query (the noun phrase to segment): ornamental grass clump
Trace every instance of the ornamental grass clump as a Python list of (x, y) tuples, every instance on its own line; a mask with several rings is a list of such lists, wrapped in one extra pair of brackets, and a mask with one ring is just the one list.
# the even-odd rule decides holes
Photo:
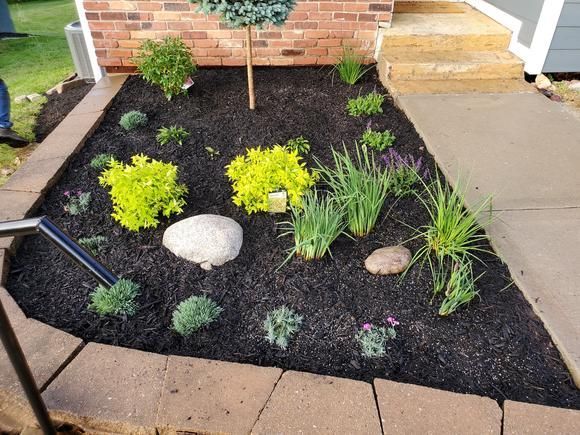
[(166, 145), (173, 142), (183, 146), (183, 141), (190, 136), (190, 133), (186, 131), (183, 127), (171, 126), (169, 127), (161, 127), (158, 131), (156, 138), (157, 142), (161, 145)]
[(346, 226), (346, 215), (345, 208), (341, 206), (335, 197), (331, 195), (319, 195), (318, 191), (314, 190), (307, 193), (303, 198), (301, 206), (291, 206), (291, 221), (281, 223), (288, 230), (280, 236), (293, 234), (295, 245), (288, 256), (287, 261), (294, 255), (299, 256), (308, 261), (320, 259), (326, 254), (332, 255), (329, 247), (339, 235), (343, 234)]
[(391, 192), (398, 198), (409, 196), (418, 193), (417, 186), (428, 180), (430, 175), (429, 170), (423, 162), (422, 157), (415, 159), (410, 153), (404, 156), (397, 152), (395, 149), (391, 148), (386, 155), (382, 156), (383, 161), (384, 161), (391, 175)]
[(365, 96), (360, 96), (354, 99), (349, 99), (347, 105), (347, 110), (349, 115), (358, 117), (363, 116), (369, 116), (374, 115), (379, 113), (383, 113), (382, 105), (384, 101), (384, 96), (373, 91)]
[(78, 243), (84, 248), (88, 251), (94, 256), (98, 255), (104, 248), (107, 242), (107, 238), (103, 236), (97, 235), (96, 236), (81, 238), (78, 239)]
[(108, 315), (122, 315), (131, 316), (135, 314), (137, 307), (135, 300), (139, 293), (140, 286), (129, 279), (119, 279), (114, 285), (108, 288), (100, 284), (90, 296), (91, 301), (89, 309), (94, 311), (101, 316)]
[(376, 326), (370, 323), (365, 323), (357, 333), (356, 338), (360, 346), (362, 355), (367, 358), (374, 358), (386, 356), (386, 345), (388, 341), (394, 339), (397, 335), (395, 327), (399, 325), (399, 323), (394, 317), (390, 316), (385, 320), (386, 326)]
[(269, 312), (264, 323), (264, 329), (266, 332), (266, 339), (272, 344), (274, 344), (286, 351), (290, 340), (300, 328), (303, 318), (294, 311), (286, 306), (282, 306)]
[(108, 167), (112, 159), (114, 159), (114, 155), (110, 154), (102, 153), (103, 154), (98, 154), (94, 156), (90, 163), (90, 166), (94, 169), (100, 171)]
[(80, 215), (88, 211), (90, 206), (91, 200), (91, 192), (84, 192), (80, 190), (75, 191), (65, 191), (63, 194), (67, 199), (64, 209), (66, 212), (73, 216)]
[(334, 67), (338, 73), (341, 80), (350, 85), (355, 85), (371, 67), (365, 68), (363, 63), (364, 57), (356, 54), (352, 48), (344, 47), (342, 56)]
[(120, 126), (127, 131), (130, 131), (142, 126), (146, 125), (148, 121), (147, 115), (139, 111), (130, 111), (124, 114), (123, 114), (119, 122)]
[(174, 331), (181, 335), (186, 337), (217, 320), (223, 310), (216, 302), (204, 295), (205, 296), (192, 296), (181, 302), (173, 313), (172, 318), (172, 326)]
[(445, 297), (440, 307), (439, 312), (439, 316), (446, 316), (453, 313), (460, 307), (468, 303), (480, 294), (475, 285), (476, 282), (481, 276), (474, 278), (473, 271), (472, 260), (465, 259), (461, 262), (455, 263), (454, 267), (449, 276), (446, 286)]
[(113, 212), (111, 216), (124, 227), (132, 231), (138, 231), (143, 228), (155, 228), (159, 224), (158, 215), (168, 217), (172, 214), (177, 214), (181, 213), (186, 202), (183, 198), (188, 191), (186, 186), (178, 183), (178, 169), (176, 165), (155, 160), (141, 154), (131, 157), (131, 164), (127, 164), (117, 161), (113, 161), (108, 169), (103, 172), (99, 179), (100, 185), (111, 188), (109, 192), (113, 205)]
[(344, 153), (332, 149), (334, 164), (333, 168), (325, 166), (318, 161), (318, 171), (322, 180), (331, 188), (340, 205), (345, 209), (349, 232), (357, 237), (362, 237), (367, 235), (373, 230), (390, 188), (390, 172), (376, 163), (373, 153), (369, 153), (366, 147), (356, 145), (356, 149), (354, 159), (344, 146)]
[(382, 131), (384, 132), (375, 131), (369, 128), (363, 134), (360, 143), (365, 146), (369, 147), (378, 151), (382, 151), (394, 144), (396, 137), (388, 130)]
[(184, 83), (189, 76), (196, 72), (197, 66), (192, 55), (190, 50), (180, 38), (167, 36), (163, 41), (146, 40), (142, 43), (138, 55), (132, 58), (143, 78), (147, 83), (159, 86), (168, 100), (179, 94), (186, 93), (186, 89), (183, 88)]
[(285, 190), (291, 206), (300, 207), (302, 197), (315, 182), (316, 177), (306, 169), (302, 159), (296, 151), (291, 151), (280, 145), (276, 145), (271, 148), (262, 149), (259, 147), (248, 149), (245, 155), (237, 156), (226, 168), (226, 175), (232, 183), (232, 187), (234, 192), (233, 201), (237, 206), (244, 207), (248, 214), (263, 211), (268, 211), (268, 195), (273, 192)]

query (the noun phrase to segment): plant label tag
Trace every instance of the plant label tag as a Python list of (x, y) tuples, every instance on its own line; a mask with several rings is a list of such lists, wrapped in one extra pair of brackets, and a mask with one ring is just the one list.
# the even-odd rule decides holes
[(268, 213), (282, 213), (286, 212), (287, 206), (287, 191), (280, 191), (278, 192), (273, 192), (269, 193), (268, 198)]
[(186, 90), (190, 88), (194, 83), (193, 79), (191, 77), (187, 77), (187, 78), (182, 86), (182, 89)]

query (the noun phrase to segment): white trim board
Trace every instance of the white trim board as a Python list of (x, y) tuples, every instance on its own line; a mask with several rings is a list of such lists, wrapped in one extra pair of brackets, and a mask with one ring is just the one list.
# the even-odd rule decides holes
[(75, 2), (79, 19), (83, 33), (83, 35), (87, 49), (91, 66), (93, 73), (95, 82), (98, 82), (103, 76), (103, 71), (99, 65), (98, 62), (91, 32), (88, 25), (88, 20), (87, 20), (83, 3), (83, 0), (75, 0)]
[(530, 47), (528, 47), (518, 41), (519, 34), (522, 24), (521, 20), (498, 8), (488, 3), (484, 0), (466, 0), (467, 3), (478, 10), (512, 31), (512, 36), (508, 50), (523, 60), (525, 64), (523, 69), (530, 74), (537, 74), (541, 73), (565, 0), (544, 0), (540, 15)]

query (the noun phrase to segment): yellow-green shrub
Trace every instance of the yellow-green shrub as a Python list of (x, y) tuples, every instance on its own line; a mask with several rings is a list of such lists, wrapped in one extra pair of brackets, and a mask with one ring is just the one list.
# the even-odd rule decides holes
[(233, 202), (238, 206), (243, 206), (248, 213), (268, 211), (268, 194), (275, 191), (286, 190), (290, 205), (300, 206), (302, 195), (315, 183), (315, 176), (306, 169), (302, 159), (296, 151), (291, 151), (279, 145), (271, 147), (263, 150), (259, 147), (248, 149), (245, 155), (237, 156), (227, 167), (227, 175), (231, 182), (234, 191)]
[(167, 218), (173, 213), (181, 213), (185, 202), (183, 195), (187, 193), (187, 186), (177, 183), (178, 175), (178, 167), (170, 163), (166, 163), (152, 159), (141, 154), (131, 157), (131, 164), (126, 164), (113, 160), (99, 178), (100, 184), (110, 188), (110, 194), (113, 205), (113, 212), (111, 216), (124, 227), (133, 231), (138, 231), (142, 228), (157, 227), (159, 221), (157, 217), (160, 213)]

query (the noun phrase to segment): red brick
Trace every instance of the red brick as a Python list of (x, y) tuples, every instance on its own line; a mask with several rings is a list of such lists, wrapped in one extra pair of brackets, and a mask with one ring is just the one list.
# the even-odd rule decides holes
[(310, 20), (331, 20), (332, 18), (332, 12), (310, 12), (308, 15)]
[(106, 39), (114, 39), (118, 40), (129, 39), (131, 38), (131, 33), (127, 31), (114, 31), (110, 32), (105, 32), (105, 35)]
[(119, 47), (119, 42), (115, 40), (95, 39), (93, 42), (95, 48), (115, 48)]
[(125, 66), (137, 66), (132, 62), (131, 58), (122, 58), (122, 65)]
[(291, 40), (270, 40), (269, 43), (269, 47), (276, 48), (292, 48), (293, 45)]
[(92, 20), (98, 21), (99, 19), (99, 13), (97, 12), (86, 12), (85, 15), (87, 19), (87, 20), (91, 21)]
[(337, 60), (336, 57), (333, 57), (321, 56), (317, 58), (317, 64), (322, 65), (332, 65), (336, 64)]
[(222, 57), (231, 56), (231, 49), (227, 48), (212, 48), (208, 49), (208, 56), (211, 57)]
[(270, 60), (270, 64), (273, 66), (286, 66), (293, 65), (294, 62), (292, 58), (274, 58)]
[(344, 10), (348, 12), (364, 12), (368, 11), (369, 6), (368, 3), (345, 3)]
[(134, 54), (133, 53), (131, 49), (118, 48), (108, 49), (108, 56), (111, 57), (119, 57), (123, 58), (124, 57), (130, 57)]
[(305, 20), (309, 18), (309, 14), (305, 12), (293, 12), (289, 15), (288, 19), (292, 21), (300, 21)]
[(317, 45), (317, 40), (309, 39), (307, 40), (296, 40), (293, 42), (293, 46), (297, 48), (301, 48), (314, 47)]
[(359, 14), (358, 15), (358, 21), (364, 21), (366, 22), (377, 21), (377, 18), (375, 14), (369, 14), (361, 13)]
[(357, 20), (357, 15), (358, 14), (354, 13), (335, 12), (333, 15), (334, 19), (336, 20), (355, 21)]
[(267, 31), (263, 32), (259, 32), (259, 36), (260, 38), (271, 39), (278, 39), (282, 37), (282, 33), (280, 32), (270, 32)]
[(242, 40), (238, 40), (230, 39), (232, 40), (222, 39), (224, 40), (219, 40), (219, 47), (230, 48), (240, 48), (244, 46), (244, 42)]
[(319, 39), (328, 38), (329, 34), (330, 33), (326, 30), (318, 30), (314, 31), (310, 30), (306, 30), (304, 33), (304, 37), (307, 39)]
[(192, 28), (192, 23), (190, 22), (186, 22), (181, 21), (177, 22), (171, 22), (167, 23), (169, 29), (172, 30), (191, 30)]
[(192, 26), (194, 30), (217, 30), (219, 27), (219, 23), (215, 22), (205, 22), (199, 21), (201, 22), (193, 22)]
[(192, 54), (195, 58), (200, 57), (207, 57), (208, 55), (208, 50), (203, 48), (193, 48), (191, 51)]
[(222, 64), (222, 58), (218, 57), (204, 57), (206, 58), (201, 58), (197, 60), (199, 65), (206, 66), (221, 66)]
[(294, 62), (294, 65), (315, 65), (317, 60), (317, 57), (312, 57), (314, 56), (309, 57), (305, 56), (301, 56), (299, 57), (293, 58)]
[(149, 1), (147, 2), (138, 2), (137, 5), (138, 10), (149, 11), (158, 11), (162, 10), (162, 4), (160, 3)]
[(319, 5), (319, 10), (322, 11), (342, 11), (344, 8), (344, 3), (342, 2), (321, 2)]
[(103, 20), (110, 20), (117, 21), (126, 20), (127, 18), (127, 13), (123, 12), (101, 12), (100, 15), (100, 19)]
[(89, 24), (89, 29), (94, 30), (114, 30), (115, 28), (115, 24), (116, 23), (112, 22), (91, 21), (87, 24)]
[(308, 48), (305, 50), (305, 54), (308, 55), (322, 56), (326, 56), (328, 52), (327, 48)]
[(96, 32), (92, 31), (91, 34), (92, 38), (95, 39), (103, 39), (104, 37), (103, 32)]
[(330, 32), (330, 38), (353, 38), (354, 36), (354, 31), (338, 31), (334, 30)]
[(131, 31), (130, 34), (130, 38), (133, 39), (155, 39), (156, 35), (155, 32), (149, 31)]
[(222, 65), (225, 66), (243, 66), (246, 64), (245, 59), (235, 58), (224, 58), (222, 61)]
[(202, 39), (197, 39), (193, 41), (193, 43), (194, 47), (203, 48), (216, 48), (218, 45), (218, 41), (214, 40)]
[(206, 15), (202, 13), (190, 12), (184, 12), (186, 13), (181, 13), (181, 19), (184, 20), (204, 20), (206, 19)]
[(140, 27), (144, 30), (166, 30), (167, 28), (167, 23), (163, 22), (142, 22)]
[(319, 23), (317, 22), (310, 21), (307, 21), (303, 22), (298, 22), (294, 23), (294, 28), (297, 29), (316, 29), (319, 27)]
[(138, 22), (134, 22), (122, 21), (124, 22), (119, 22), (115, 23), (116, 30), (141, 30), (142, 28), (142, 23)]
[(268, 45), (268, 41), (264, 40), (254, 40), (252, 41), (252, 45), (254, 48), (263, 47), (267, 47)]
[(208, 38), (213, 39), (229, 39), (233, 36), (232, 35), (231, 31), (227, 30), (211, 30), (207, 32), (207, 34)]
[(294, 10), (297, 11), (315, 11), (319, 10), (318, 3), (314, 2), (308, 2), (310, 3), (303, 2), (299, 2), (296, 6)]
[(207, 32), (203, 31), (193, 31), (191, 32), (183, 32), (182, 36), (183, 36), (184, 39), (206, 39), (207, 37)]
[(109, 10), (109, 4), (106, 2), (95, 2), (87, 1), (83, 3), (85, 10)]
[(188, 11), (190, 10), (189, 5), (188, 3), (164, 3), (164, 10), (169, 11)]
[(136, 40), (119, 40), (118, 43), (119, 47), (126, 48), (140, 48), (142, 41)]
[(318, 46), (321, 47), (332, 47), (341, 46), (342, 39), (322, 39), (318, 41)]
[(284, 56), (300, 56), (304, 55), (305, 50), (303, 49), (299, 49), (296, 48), (292, 49), (283, 49), (281, 50), (281, 54)]
[(121, 59), (117, 58), (100, 58), (99, 57), (98, 62), (100, 66), (122, 66), (122, 62)]
[(392, 3), (373, 3), (369, 4), (369, 11), (380, 12), (378, 11), (391, 12), (392, 10)]

